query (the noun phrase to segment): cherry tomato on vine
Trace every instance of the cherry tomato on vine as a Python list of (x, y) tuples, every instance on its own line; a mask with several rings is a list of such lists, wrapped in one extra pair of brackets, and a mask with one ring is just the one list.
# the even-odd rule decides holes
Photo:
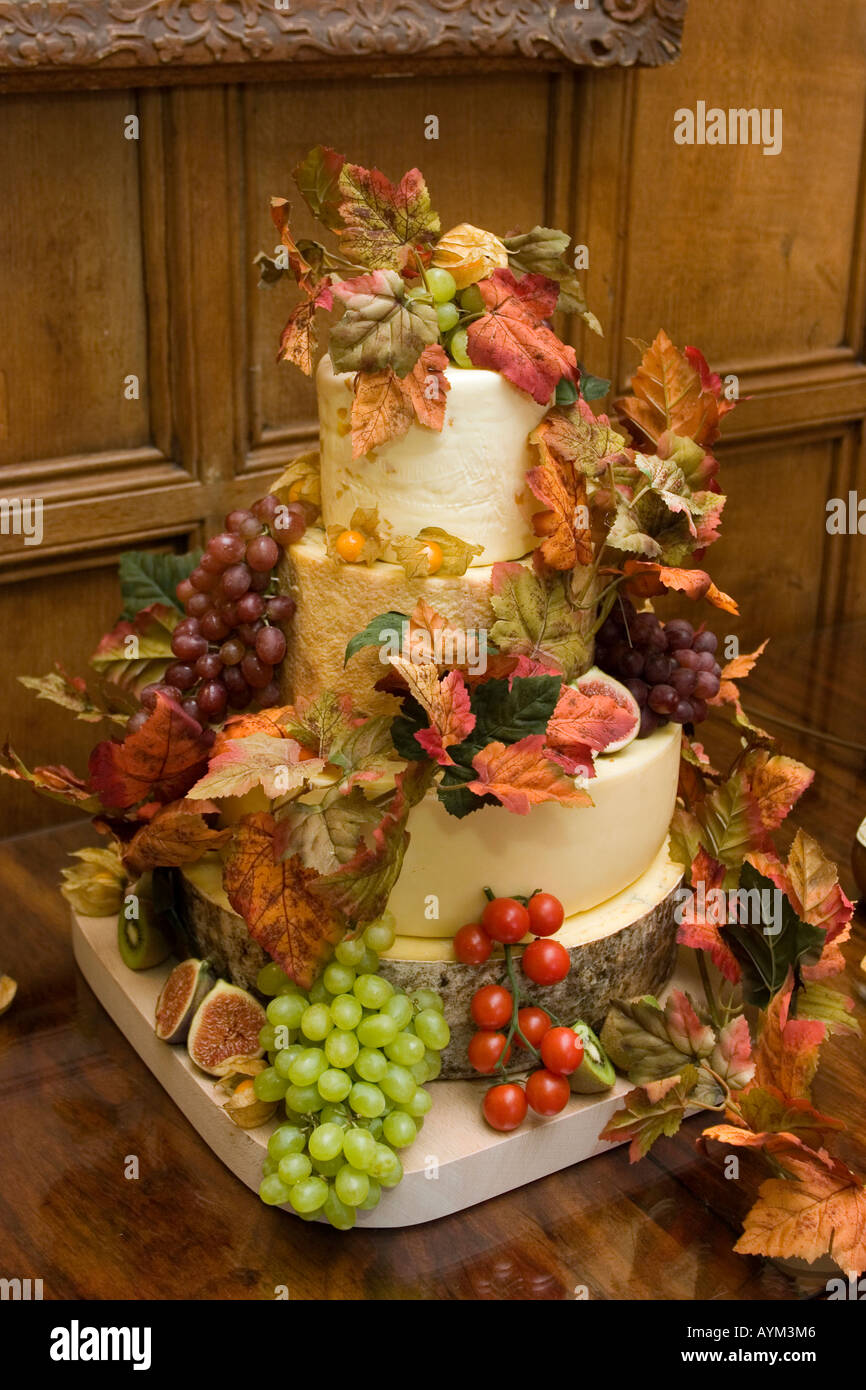
[[(551, 1022), (549, 1017), (543, 1009), (533, 1006), (526, 1006), (518, 1010), (518, 1025), (522, 1034), (531, 1045), (538, 1048), (544, 1036), (551, 1029)], [(515, 1033), (515, 1040), (518, 1046), (524, 1046), (522, 1039)]]
[(556, 1027), (549, 1030), (544, 1037), (541, 1044), (541, 1058), (547, 1070), (556, 1074), (569, 1075), (579, 1067), (583, 1059), (584, 1050), (582, 1041), (570, 1027)]
[(482, 914), (481, 923), (488, 935), (498, 942), (505, 944), (512, 944), (521, 940), (530, 931), (530, 919), (528, 911), (522, 904), (511, 898), (497, 898), (488, 902)]
[(511, 1055), (511, 1045), (506, 1049), (506, 1038), (504, 1033), (482, 1030), (473, 1035), (468, 1046), (468, 1058), (473, 1069), (481, 1074), (488, 1075), (493, 1073), (500, 1062), (507, 1063)]
[(522, 1087), (514, 1083), (504, 1083), (492, 1087), (488, 1090), (482, 1103), (482, 1111), (487, 1122), (491, 1127), (499, 1131), (509, 1131), (518, 1127), (526, 1117), (527, 1109), (527, 1099)]
[(568, 1080), (563, 1076), (555, 1074), (545, 1069), (540, 1069), (531, 1073), (526, 1082), (526, 1099), (528, 1104), (537, 1114), (547, 1117), (560, 1113), (567, 1103), (570, 1095), (570, 1086)]
[(482, 964), (489, 958), (493, 948), (493, 941), (479, 924), (473, 923), (461, 927), (455, 934), (453, 941), (453, 948), (457, 961), (468, 964)]
[(561, 927), (564, 920), (564, 908), (559, 899), (548, 893), (540, 892), (533, 895), (529, 900), (527, 908), (530, 920), (530, 931), (537, 937), (547, 937), (553, 935)]
[(470, 1008), (472, 1018), (479, 1028), (497, 1030), (512, 1018), (513, 1002), (511, 993), (502, 986), (492, 984), (480, 988), (473, 997)]
[(568, 952), (560, 943), (542, 938), (534, 940), (525, 948), (521, 960), (523, 971), (530, 980), (539, 985), (549, 985), (560, 982), (570, 971), (570, 958)]

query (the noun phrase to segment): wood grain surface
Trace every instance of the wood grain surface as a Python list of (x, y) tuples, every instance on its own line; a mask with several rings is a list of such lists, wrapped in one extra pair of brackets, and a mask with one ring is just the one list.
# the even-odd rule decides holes
[[(405, 1232), (334, 1232), (316, 1229), (265, 1207), (221, 1166), (100, 1008), (72, 963), (67, 910), (55, 887), (66, 852), (94, 839), (92, 828), (81, 824), (15, 838), (0, 846), (0, 891), (3, 905), (0, 968), (19, 980), (18, 998), (0, 1022), (0, 1247), (2, 1274), (44, 1279), (45, 1298), (272, 1299), (276, 1285), (287, 1285), (292, 1299), (569, 1300), (582, 1288), (594, 1299), (777, 1300), (803, 1296), (789, 1276), (769, 1263), (733, 1254), (732, 1244), (765, 1170), (746, 1158), (737, 1183), (723, 1177), (720, 1151), (705, 1159), (693, 1147), (702, 1121), (689, 1120), (675, 1139), (661, 1141), (646, 1160), (631, 1167), (625, 1148), (611, 1152), (458, 1215)], [(816, 782), (800, 803), (797, 819), (839, 859), (844, 888), (854, 894), (849, 858), (856, 827), (866, 810), (863, 776), (866, 717), (866, 621), (771, 642), (746, 699), (752, 712), (824, 732), (857, 748), (782, 729), (784, 750), (818, 767)], [(866, 1174), (866, 1066), (863, 1043), (848, 1037), (828, 1041), (815, 1090), (818, 1107), (849, 1122), (837, 1149), (853, 1167)], [(851, 991), (864, 981), (857, 965), (866, 948), (866, 923), (861, 915), (847, 953)], [(138, 1181), (123, 1177), (130, 1154), (141, 1162)], [(707, 740), (721, 758), (732, 739)], [(862, 1024), (866, 1011), (858, 995), (857, 1012)]]

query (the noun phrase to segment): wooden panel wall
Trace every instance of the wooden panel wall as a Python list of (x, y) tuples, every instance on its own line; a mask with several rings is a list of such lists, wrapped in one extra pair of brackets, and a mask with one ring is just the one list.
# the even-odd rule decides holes
[[(721, 456), (729, 502), (728, 535), (713, 555), (720, 582), (744, 601), (743, 640), (866, 612), (866, 566), (863, 538), (826, 535), (825, 500), (866, 484), (864, 457), (866, 273), (864, 142), (866, 99), (866, 12), (860, 0), (820, 0), (806, 8), (781, 0), (731, 0), (722, 17), (714, 0), (691, 0), (680, 64), (655, 71), (603, 71), (349, 80), (0, 96), (0, 495), (45, 499), (45, 538), (38, 548), (0, 535), (0, 617), (7, 655), (0, 671), (0, 727), (26, 758), (83, 765), (93, 732), (31, 698), (14, 680), (16, 672), (42, 673), (56, 660), (78, 669), (118, 609), (112, 569), (120, 549), (148, 545), (182, 548), (216, 525), (227, 507), (251, 498), (316, 431), (311, 385), (273, 359), (288, 300), (283, 290), (258, 291), (252, 258), (275, 241), (266, 206), (271, 193), (291, 194), (290, 169), (311, 144), (323, 140), (396, 176), (415, 162), (425, 170), (445, 226), (466, 219), (503, 231), (540, 220), (565, 227), (590, 248), (587, 295), (606, 328), (605, 340), (575, 338), (589, 367), (623, 385), (637, 357), (628, 338), (648, 338), (663, 325), (678, 342), (701, 345), (714, 366), (737, 373), (746, 401), (732, 418)], [(711, 105), (783, 108), (784, 151), (773, 159), (752, 148), (681, 147), (673, 141), (673, 112), (702, 100)], [(5, 785), (0, 834), (63, 819), (65, 812)], [(424, 117), (439, 116), (440, 140), (424, 140)], [(126, 399), (123, 381), (132, 373), (141, 381), (138, 399)], [(123, 138), (128, 115), (140, 118), (139, 140)]]

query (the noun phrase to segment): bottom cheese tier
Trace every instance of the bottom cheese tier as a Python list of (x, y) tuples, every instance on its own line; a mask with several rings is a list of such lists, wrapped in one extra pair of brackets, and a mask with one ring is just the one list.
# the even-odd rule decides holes
[[(568, 917), (556, 937), (571, 955), (571, 970), (565, 980), (553, 987), (527, 989), (535, 1000), (569, 1023), (580, 1018), (594, 1026), (600, 1023), (614, 997), (627, 998), (659, 990), (673, 970), (676, 945), (675, 894), (682, 872), (670, 861), (666, 842), (649, 867), (636, 881), (600, 905)], [(504, 960), (495, 954), (484, 966), (466, 966), (455, 961), (450, 941), (398, 936), (393, 948), (381, 956), (381, 974), (401, 989), (433, 988), (442, 995), (453, 1038), (443, 1055), (443, 1079), (471, 1075), (465, 1052), (473, 1030), (469, 1010), (472, 994), (482, 985), (503, 979)], [(248, 933), (244, 921), (231, 910), (222, 886), (221, 862), (213, 855), (179, 872), (184, 915), (196, 953), (213, 961), (216, 969), (241, 986), (253, 988), (257, 972), (268, 958)]]

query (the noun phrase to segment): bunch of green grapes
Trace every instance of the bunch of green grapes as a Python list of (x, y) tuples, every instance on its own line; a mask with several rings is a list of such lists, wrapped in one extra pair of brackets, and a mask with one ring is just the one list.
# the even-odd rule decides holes
[(448, 270), (436, 266), (426, 270), (423, 284), (409, 291), (407, 298), (419, 298), (432, 303), (436, 310), (442, 344), (447, 350), (452, 361), (461, 368), (471, 369), (474, 365), (468, 353), (467, 324), (484, 310), (484, 304), (477, 285), (471, 285), (458, 295), (456, 282)]
[(256, 987), (270, 998), (260, 1040), (271, 1065), (254, 1078), (255, 1094), (264, 1101), (284, 1101), (287, 1119), (270, 1137), (259, 1193), (267, 1205), (289, 1204), (304, 1219), (316, 1219), (321, 1212), (338, 1230), (353, 1227), (357, 1211), (375, 1208), (383, 1189), (396, 1186), (404, 1174), (398, 1151), (412, 1144), (433, 1101), (423, 1083), (440, 1075), (441, 1053), (451, 1039), (440, 996), (432, 990), (399, 991), (378, 974), (379, 952), (388, 949), (394, 940), (393, 916), (388, 912), (357, 937), (340, 942), (331, 963), (307, 993), (298, 988), (274, 962), (260, 971)]

